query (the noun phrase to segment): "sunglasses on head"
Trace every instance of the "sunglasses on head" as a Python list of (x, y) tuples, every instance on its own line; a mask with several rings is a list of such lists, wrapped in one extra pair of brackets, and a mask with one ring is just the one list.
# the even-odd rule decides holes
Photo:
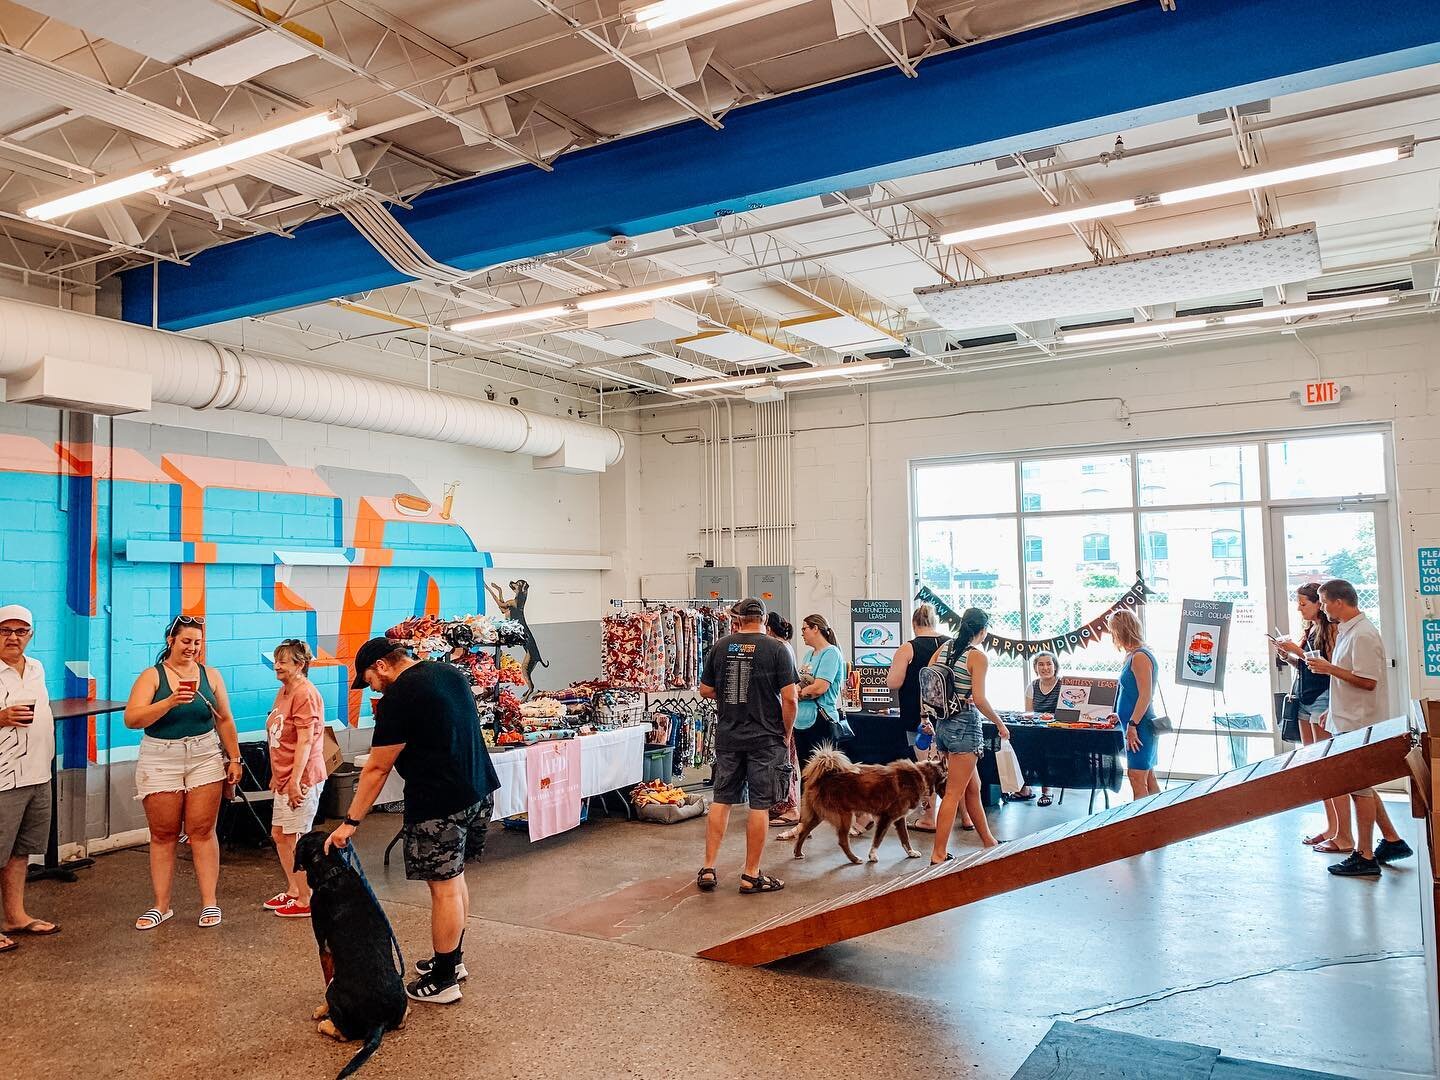
[(206, 625), (204, 616), (179, 615), (173, 621), (168, 633), (172, 635), (182, 627), (193, 627), (202, 628)]

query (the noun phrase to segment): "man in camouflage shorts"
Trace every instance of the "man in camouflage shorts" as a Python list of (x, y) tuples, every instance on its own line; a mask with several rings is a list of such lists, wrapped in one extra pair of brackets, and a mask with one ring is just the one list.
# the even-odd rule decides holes
[(469, 977), (463, 963), (463, 937), (468, 919), (469, 893), (465, 877), (465, 860), (483, 853), (485, 831), (490, 822), (499, 781), (481, 735), (475, 703), (467, 679), (448, 664), (416, 661), (402, 644), (377, 637), (365, 643), (356, 654), (354, 688), (367, 687), (380, 695), (370, 752), (343, 824), (332, 832), (330, 843), (345, 846), (383, 787), (392, 767), (406, 780), (403, 853), (407, 879), (425, 881), (430, 888), (433, 956), (417, 963), (418, 978), (406, 986), (412, 1000), (442, 1004), (461, 1000), (460, 982)]

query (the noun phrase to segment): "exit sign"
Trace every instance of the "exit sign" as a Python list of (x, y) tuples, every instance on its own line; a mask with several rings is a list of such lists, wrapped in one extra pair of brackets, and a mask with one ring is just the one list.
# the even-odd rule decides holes
[(1337, 404), (1341, 398), (1341, 388), (1332, 380), (1306, 382), (1299, 396), (1301, 405), (1307, 407)]

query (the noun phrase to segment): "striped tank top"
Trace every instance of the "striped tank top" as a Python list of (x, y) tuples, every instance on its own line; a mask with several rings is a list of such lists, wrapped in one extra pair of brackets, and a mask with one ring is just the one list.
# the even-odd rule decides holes
[(952, 709), (970, 709), (973, 686), (973, 679), (966, 662), (967, 655), (975, 646), (968, 646), (952, 664), (952, 652), (953, 642), (947, 641), (940, 649), (937, 663), (952, 666), (954, 692), (952, 696)]

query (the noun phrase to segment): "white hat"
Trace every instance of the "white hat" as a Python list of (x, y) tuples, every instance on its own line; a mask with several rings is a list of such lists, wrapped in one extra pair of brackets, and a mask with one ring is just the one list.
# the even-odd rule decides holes
[(26, 607), (16, 604), (0, 606), (0, 623), (8, 621), (20, 621), (33, 628), (34, 622), (31, 611)]

